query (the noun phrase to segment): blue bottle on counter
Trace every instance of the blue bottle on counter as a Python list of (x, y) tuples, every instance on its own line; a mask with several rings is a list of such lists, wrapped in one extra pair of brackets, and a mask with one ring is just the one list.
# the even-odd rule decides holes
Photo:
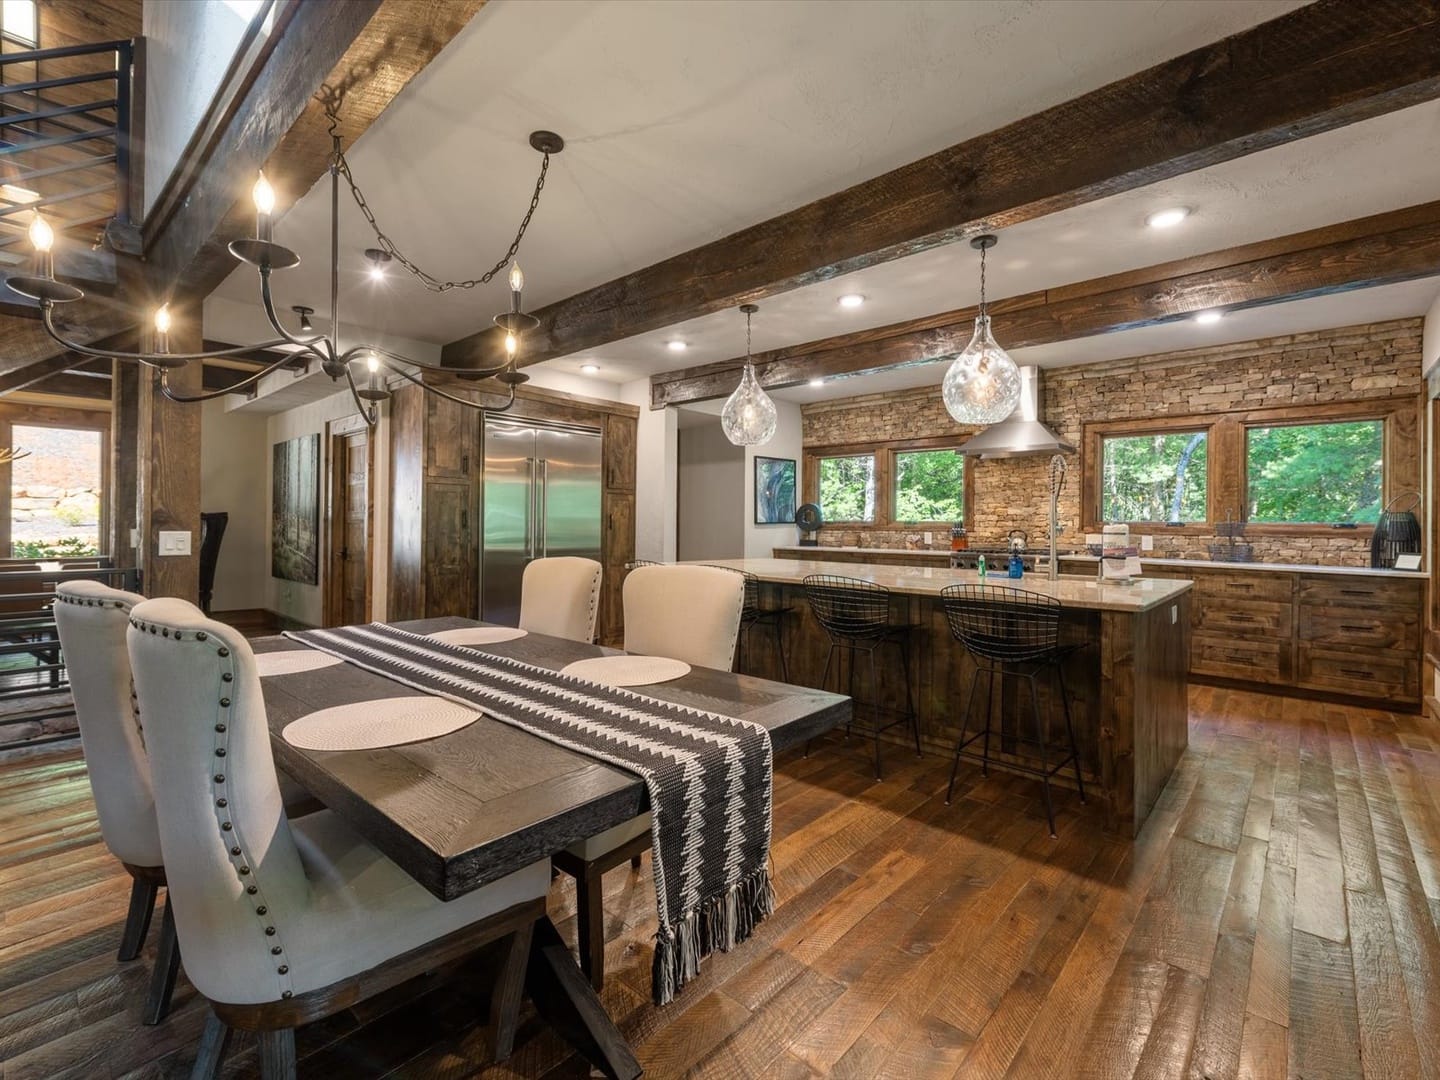
[(981, 554), (978, 558), (976, 568), (979, 579), (984, 580), (987, 576), (987, 564), (985, 555)]
[(1008, 577), (1011, 579), (1021, 579), (1023, 576), (1023, 558), (1017, 553), (1012, 553), (1010, 557), (1008, 568)]

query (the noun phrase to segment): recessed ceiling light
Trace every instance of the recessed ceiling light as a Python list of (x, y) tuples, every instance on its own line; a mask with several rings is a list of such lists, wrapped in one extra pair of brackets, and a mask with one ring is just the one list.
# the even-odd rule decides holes
[(600, 370), (600, 366), (595, 363), (583, 363), (580, 368), (581, 372), (587, 374), (597, 374)]
[(1150, 213), (1145, 220), (1148, 227), (1158, 229), (1166, 229), (1171, 228), (1179, 224), (1187, 218), (1192, 211), (1186, 207), (1173, 207)]
[(824, 378), (811, 378), (807, 384), (811, 387), (820, 387), (824, 385)]
[(851, 293), (840, 296), (837, 301), (840, 306), (846, 308), (858, 308), (864, 303), (866, 298), (863, 294)]
[(1194, 322), (1201, 324), (1212, 324), (1220, 321), (1223, 316), (1223, 312), (1211, 310), (1201, 312), (1194, 316)]
[(674, 352), (683, 352), (688, 348), (688, 344), (684, 341), (679, 339), (667, 342), (667, 350)]

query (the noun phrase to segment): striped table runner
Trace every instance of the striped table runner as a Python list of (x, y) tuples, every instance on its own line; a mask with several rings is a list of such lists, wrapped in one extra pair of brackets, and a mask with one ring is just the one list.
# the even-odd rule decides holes
[(699, 969), (700, 960), (716, 949), (726, 951), (749, 937), (755, 925), (772, 911), (774, 902), (768, 866), (771, 827), (772, 749), (768, 731), (762, 725), (649, 698), (626, 689), (600, 685), (516, 660), (434, 640), (380, 622), (364, 626), (288, 633), (290, 638), (412, 688), (478, 708), (486, 714), (562, 746), (638, 774), (646, 781), (652, 815), (653, 865), (659, 924), (652, 970), (655, 1003), (666, 1004)]

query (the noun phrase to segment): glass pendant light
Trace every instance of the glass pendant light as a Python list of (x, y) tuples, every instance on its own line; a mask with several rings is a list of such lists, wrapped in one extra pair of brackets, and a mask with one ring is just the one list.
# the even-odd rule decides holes
[(942, 387), (943, 398), (950, 415), (959, 423), (967, 425), (990, 425), (1006, 419), (1018, 405), (1021, 392), (1020, 374), (1016, 364), (992, 336), (986, 302), (986, 252), (998, 242), (996, 236), (987, 234), (971, 239), (971, 246), (981, 252), (981, 287), (979, 308), (971, 341), (955, 359), (946, 373)]
[(751, 358), (751, 318), (758, 308), (755, 304), (744, 304), (739, 309), (746, 314), (747, 340), (746, 360), (740, 384), (727, 400), (721, 414), (722, 429), (728, 440), (735, 445), (760, 445), (768, 442), (774, 435), (777, 425), (777, 411), (773, 402), (760, 385)]

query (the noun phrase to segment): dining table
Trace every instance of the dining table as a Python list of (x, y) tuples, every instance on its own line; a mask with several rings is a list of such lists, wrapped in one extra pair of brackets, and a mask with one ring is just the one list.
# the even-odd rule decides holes
[[(415, 695), (415, 689), (347, 662), (261, 678), (276, 764), (442, 901), (449, 901), (637, 816), (650, 808), (646, 784), (639, 775), (552, 743), (487, 714), (457, 731), (427, 740), (367, 750), (317, 751), (293, 746), (282, 734), (289, 723), (319, 710)], [(631, 689), (659, 700), (751, 721), (768, 729), (774, 751), (785, 750), (851, 721), (851, 700), (841, 695), (726, 671), (695, 667), (679, 678)], [(535, 925), (525, 987), (541, 1017), (606, 1076), (627, 1079), (641, 1075), (639, 1064), (547, 914)], [(556, 671), (579, 659), (620, 654), (620, 650), (532, 633), (509, 640), (466, 647)], [(416, 635), (494, 625), (456, 616), (391, 623)], [(286, 636), (254, 639), (255, 654), (310, 648)]]

